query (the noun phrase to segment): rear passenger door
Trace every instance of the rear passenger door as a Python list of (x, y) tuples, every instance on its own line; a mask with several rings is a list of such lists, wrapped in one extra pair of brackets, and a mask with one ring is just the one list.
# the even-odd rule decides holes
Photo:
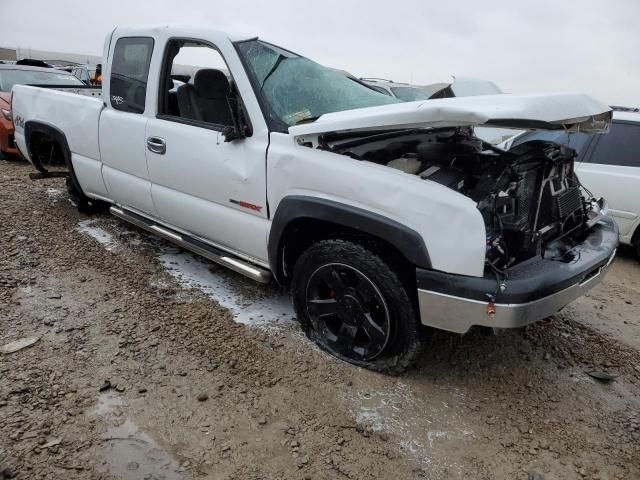
[(147, 85), (150, 65), (154, 47), (154, 39), (150, 37), (130, 36), (123, 36), (112, 40), (106, 74), (107, 81), (103, 82), (103, 96), (106, 106), (100, 118), (99, 133), (102, 164), (102, 174), (111, 197), (116, 203), (132, 210), (152, 216), (157, 214), (151, 198), (151, 188), (146, 159), (145, 132), (147, 121), (145, 112), (149, 107), (147, 100)]
[(597, 197), (603, 196), (608, 202), (611, 216), (617, 221), (620, 231), (621, 242), (629, 243), (635, 230), (640, 222), (640, 122), (614, 120), (609, 133), (605, 135), (596, 135), (595, 143), (577, 169), (580, 181)]

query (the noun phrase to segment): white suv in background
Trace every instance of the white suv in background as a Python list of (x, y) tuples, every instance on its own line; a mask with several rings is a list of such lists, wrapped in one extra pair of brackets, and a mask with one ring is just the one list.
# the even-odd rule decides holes
[(592, 135), (581, 133), (566, 133), (554, 131), (525, 132), (502, 144), (506, 150), (526, 141), (536, 139), (549, 140), (568, 145), (577, 151), (576, 170), (581, 183), (596, 196), (606, 198), (609, 205), (609, 212), (619, 225), (620, 243), (632, 245), (636, 253), (640, 257), (640, 109), (614, 107), (613, 120), (608, 135)]

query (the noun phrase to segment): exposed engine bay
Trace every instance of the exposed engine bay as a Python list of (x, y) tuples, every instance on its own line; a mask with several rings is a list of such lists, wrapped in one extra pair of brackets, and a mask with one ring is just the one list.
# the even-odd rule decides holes
[(503, 151), (474, 136), (470, 127), (452, 129), (407, 131), (403, 134), (388, 132), (345, 141), (325, 138), (322, 147), (357, 159), (387, 166), (448, 187), (474, 200), (483, 217), (486, 227), (486, 270), (501, 274), (510, 267), (537, 255), (562, 256), (600, 217), (600, 204), (583, 196), (582, 187), (574, 172), (575, 151), (559, 144), (537, 140), (526, 142), (508, 151)]

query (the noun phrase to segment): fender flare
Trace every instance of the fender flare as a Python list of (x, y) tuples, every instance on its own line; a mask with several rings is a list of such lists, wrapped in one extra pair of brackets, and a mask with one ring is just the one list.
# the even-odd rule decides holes
[(299, 195), (292, 195), (282, 199), (277, 208), (272, 221), (267, 248), (270, 268), (277, 280), (280, 272), (283, 233), (292, 222), (299, 219), (315, 219), (354, 229), (381, 239), (391, 244), (413, 264), (418, 267), (425, 268), (431, 268), (430, 258), (423, 238), (416, 231), (396, 221), (381, 215), (360, 208), (326, 199)]
[(42, 133), (47, 135), (57, 142), (61, 147), (64, 159), (68, 169), (69, 177), (74, 186), (78, 192), (84, 193), (74, 172), (71, 157), (71, 153), (66, 136), (61, 130), (54, 126), (44, 123), (36, 121), (26, 121), (24, 129), (25, 140), (27, 151), (32, 163), (37, 170), (44, 173), (48, 173), (48, 170), (37, 161), (31, 149), (31, 138), (34, 133)]

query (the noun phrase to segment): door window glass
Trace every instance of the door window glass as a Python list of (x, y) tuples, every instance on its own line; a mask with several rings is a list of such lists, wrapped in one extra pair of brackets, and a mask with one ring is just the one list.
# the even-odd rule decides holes
[(145, 109), (145, 101), (149, 67), (153, 50), (154, 39), (147, 37), (123, 37), (118, 40), (115, 47), (112, 61), (110, 83), (110, 98), (112, 107), (117, 110), (135, 113), (143, 113)]
[(159, 96), (160, 100), (158, 114), (169, 120), (182, 120), (196, 125), (220, 130), (226, 126), (233, 126), (233, 116), (235, 97), (232, 93), (233, 84), (226, 64), (219, 51), (207, 44), (191, 40), (173, 40), (168, 44), (165, 56), (164, 77), (160, 84)]
[(640, 167), (640, 124), (624, 123), (614, 123), (611, 126), (609, 133), (602, 136), (594, 152), (589, 161), (591, 163), (610, 165), (629, 166)]

